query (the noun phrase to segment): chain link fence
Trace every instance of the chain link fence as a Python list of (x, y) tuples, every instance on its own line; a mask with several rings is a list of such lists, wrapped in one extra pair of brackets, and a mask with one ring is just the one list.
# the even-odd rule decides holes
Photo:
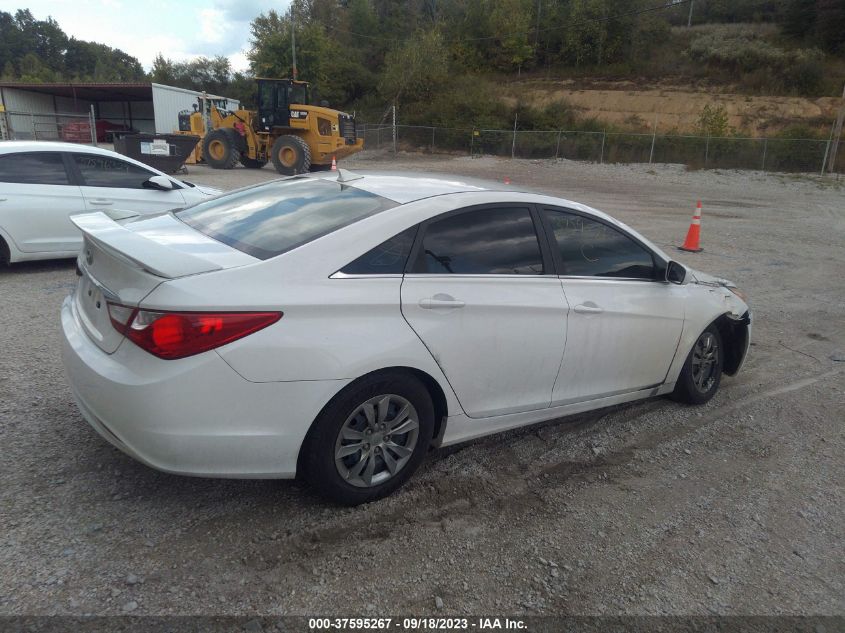
[(12, 111), (4, 111), (0, 115), (4, 120), (4, 134), (11, 140), (37, 140), (62, 141), (93, 144), (97, 143), (97, 129), (93, 111), (86, 114), (72, 113), (62, 113), (40, 114), (28, 112)]
[[(528, 159), (562, 159), (608, 163), (674, 163), (697, 169), (705, 168), (742, 169), (782, 172), (823, 173), (828, 167), (831, 140), (807, 139), (732, 137), (579, 131), (548, 131), (500, 130), (422, 126), (360, 124), (359, 131), (365, 142), (365, 150), (399, 150), (436, 153), (507, 156)], [(835, 172), (845, 173), (845, 158), (840, 156), (835, 166)]]

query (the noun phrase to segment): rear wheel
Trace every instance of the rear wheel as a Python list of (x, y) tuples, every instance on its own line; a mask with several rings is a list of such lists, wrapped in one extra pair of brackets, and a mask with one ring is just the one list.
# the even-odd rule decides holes
[(287, 175), (294, 175), (309, 172), (311, 165), (311, 153), (308, 145), (301, 137), (290, 135), (285, 135), (277, 138), (272, 147), (271, 158), (276, 169), (280, 174)]
[(209, 132), (205, 137), (203, 144), (203, 156), (206, 162), (212, 167), (218, 169), (232, 169), (238, 161), (239, 155), (236, 149), (237, 143), (237, 132), (230, 128), (221, 128)]
[(429, 393), (420, 382), (410, 376), (377, 374), (353, 384), (334, 398), (317, 418), (308, 441), (302, 450), (306, 451), (304, 464), (307, 479), (323, 495), (344, 505), (355, 505), (382, 498), (397, 489), (416, 471), (423, 459), (431, 441), (434, 423), (434, 408)]
[(703, 404), (710, 400), (719, 388), (722, 372), (724, 357), (721, 338), (715, 325), (711, 324), (707, 329), (702, 332), (694, 344), (679, 375), (675, 388), (671, 396), (675, 400), (692, 404)]
[(4, 239), (0, 236), (0, 265), (6, 265), (10, 264), (10, 250)]
[(260, 169), (265, 166), (267, 161), (258, 160), (254, 159), (241, 155), (240, 160), (241, 164), (246, 168), (253, 169)]

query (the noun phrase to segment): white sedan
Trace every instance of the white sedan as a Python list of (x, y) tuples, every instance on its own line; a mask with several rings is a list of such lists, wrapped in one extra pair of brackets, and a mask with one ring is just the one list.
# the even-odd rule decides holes
[(83, 416), (109, 442), (147, 465), (168, 472), (202, 476), (289, 478), (301, 473), (326, 496), (343, 503), (362, 503), (391, 493), (412, 475), (429, 449), (578, 412), (664, 394), (689, 403), (705, 403), (717, 391), (722, 374), (737, 373), (750, 343), (750, 311), (734, 284), (685, 268), (635, 231), (603, 213), (568, 200), (448, 179), (417, 176), (357, 175), (341, 170), (340, 175), (292, 177), (251, 187), (175, 212), (118, 224), (101, 212), (73, 217), (86, 238), (79, 259), (79, 285), (62, 307), (63, 357), (69, 382)]
[(8, 141), (0, 143), (0, 263), (11, 263), (30, 260), (75, 257), (82, 245), (82, 236), (69, 220), (69, 216), (89, 210), (104, 210), (111, 218), (120, 220), (133, 216), (184, 207), (221, 192), (215, 189), (197, 186), (174, 178), (130, 158), (105, 149), (70, 143), (34, 141)]

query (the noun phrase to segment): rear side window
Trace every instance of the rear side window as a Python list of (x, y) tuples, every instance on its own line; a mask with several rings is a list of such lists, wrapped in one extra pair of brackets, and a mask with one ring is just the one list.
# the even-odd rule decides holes
[(540, 247), (529, 208), (503, 208), (478, 209), (449, 216), (428, 225), (413, 269), (413, 273), (446, 274), (525, 274), (538, 275), (544, 272)]
[(87, 186), (121, 188), (142, 189), (145, 181), (157, 174), (122, 160), (106, 156), (101, 156), (93, 154), (74, 154), (73, 159), (80, 171), (83, 180), (83, 184)]
[(66, 185), (70, 184), (61, 154), (53, 152), (33, 152), (29, 153), (17, 153), (0, 156), (0, 182), (24, 184), (60, 185)]
[(347, 274), (368, 275), (402, 274), (413, 244), (417, 230), (415, 226), (393, 237), (372, 249), (343, 268), (340, 272)]
[(631, 238), (620, 231), (608, 225), (577, 214), (549, 209), (545, 209), (544, 214), (552, 229), (563, 264), (563, 274), (567, 276), (587, 276), (648, 279), (655, 279), (655, 267), (651, 253)]
[(178, 218), (206, 235), (260, 259), (266, 259), (279, 255), (364, 218), (396, 206), (392, 201), (336, 181), (307, 178), (293, 178), (264, 184), (234, 192), (187, 208), (175, 214)]

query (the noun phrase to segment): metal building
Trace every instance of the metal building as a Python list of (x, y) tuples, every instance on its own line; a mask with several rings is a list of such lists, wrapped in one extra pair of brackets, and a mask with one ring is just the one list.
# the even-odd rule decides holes
[[(178, 112), (191, 109), (203, 93), (150, 82), (126, 83), (77, 83), (69, 82), (36, 84), (6, 81), (0, 83), (0, 117), (4, 118), (7, 138), (19, 139), (66, 140), (88, 142), (93, 139), (91, 120), (95, 120), (94, 127), (101, 142), (103, 135), (115, 129), (126, 128), (141, 132), (168, 133), (178, 129)], [(206, 95), (211, 98), (226, 100), (228, 109), (238, 109), (238, 100), (216, 95)]]

